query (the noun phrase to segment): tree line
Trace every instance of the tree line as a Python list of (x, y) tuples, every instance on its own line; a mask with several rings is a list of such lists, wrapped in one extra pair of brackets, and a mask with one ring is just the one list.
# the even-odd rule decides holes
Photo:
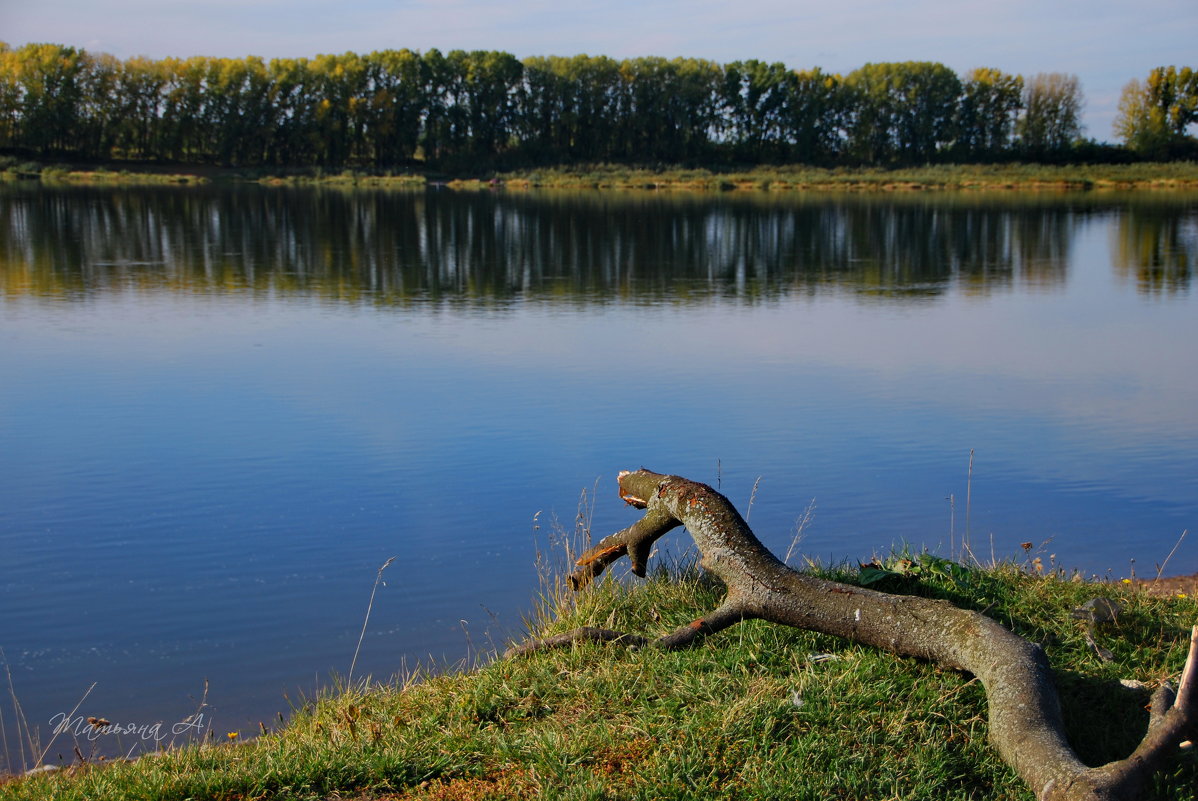
[[(440, 168), (606, 162), (645, 163), (805, 163), (821, 165), (885, 165), (1020, 159), (1053, 160), (1078, 152), (1083, 94), (1077, 76), (1054, 73), (1023, 77), (987, 67), (961, 75), (936, 62), (870, 63), (844, 76), (754, 60), (722, 64), (700, 59), (651, 57), (617, 60), (603, 56), (517, 58), (498, 51), (392, 50), (299, 58), (118, 58), (58, 44), (28, 44), (14, 49), (0, 42), (0, 148), (45, 157), (166, 160), (248, 167), (392, 168), (419, 163)], [(1131, 150), (1151, 154), (1182, 152), (1198, 98), (1198, 86), (1190, 69), (1155, 69), (1129, 109), (1126, 141)]]

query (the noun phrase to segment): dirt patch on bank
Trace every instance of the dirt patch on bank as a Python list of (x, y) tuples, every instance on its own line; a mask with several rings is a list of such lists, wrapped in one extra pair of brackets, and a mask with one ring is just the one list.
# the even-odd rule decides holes
[(1198, 597), (1198, 573), (1187, 576), (1165, 577), (1154, 579), (1139, 579), (1135, 581), (1136, 585), (1145, 592), (1152, 595), (1173, 597), (1182, 594), (1191, 597)]

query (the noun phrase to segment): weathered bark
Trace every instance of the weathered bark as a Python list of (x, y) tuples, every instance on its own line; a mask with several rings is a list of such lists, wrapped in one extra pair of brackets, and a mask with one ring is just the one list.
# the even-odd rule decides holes
[(1082, 763), (1066, 741), (1058, 698), (1044, 651), (978, 612), (961, 609), (945, 601), (887, 594), (796, 573), (773, 556), (759, 541), (729, 501), (707, 485), (643, 470), (619, 473), (620, 497), (647, 512), (639, 522), (605, 539), (581, 556), (570, 579), (576, 589), (586, 585), (622, 555), (630, 556), (635, 574), (642, 575), (652, 543), (672, 528), (684, 524), (702, 553), (701, 565), (721, 579), (728, 588), (723, 604), (711, 613), (656, 641), (602, 629), (585, 629), (519, 646), (506, 654), (512, 656), (565, 645), (581, 639), (678, 649), (693, 645), (706, 636), (752, 617), (839, 636), (898, 654), (922, 658), (975, 675), (985, 687), (988, 701), (990, 739), (1000, 753), (1042, 801), (1085, 801), (1134, 799), (1171, 749), (1198, 734), (1198, 656), (1198, 625), (1194, 629), (1190, 652), (1177, 694), (1167, 684), (1154, 694), (1148, 732), (1130, 757), (1092, 769)]

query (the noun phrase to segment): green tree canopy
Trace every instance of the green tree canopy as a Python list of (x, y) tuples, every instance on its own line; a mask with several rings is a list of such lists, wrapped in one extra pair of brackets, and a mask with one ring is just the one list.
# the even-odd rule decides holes
[(1000, 154), (1010, 149), (1018, 114), (1023, 106), (1023, 78), (991, 68), (975, 68), (968, 73), (963, 83), (957, 123), (957, 152), (967, 158), (986, 158)]
[(1040, 73), (1026, 80), (1024, 85), (1023, 104), (1024, 110), (1017, 127), (1020, 142), (1024, 151), (1031, 154), (1048, 154), (1067, 150), (1081, 135), (1080, 115), (1084, 100), (1078, 76), (1061, 73)]
[[(1078, 153), (1082, 94), (1077, 76), (1052, 73), (1026, 78), (980, 67), (960, 77), (943, 64), (917, 61), (867, 64), (845, 76), (750, 59), (721, 64), (694, 58), (533, 57), (521, 61), (502, 51), (391, 50), (270, 60), (254, 58), (121, 59), (54, 44), (28, 44), (14, 49), (0, 42), (0, 148), (47, 157), (168, 159), (239, 166), (392, 167), (416, 163), (451, 169), (558, 163), (792, 162), (883, 166), (1014, 157), (1056, 159)], [(1126, 88), (1116, 129), (1130, 150), (1155, 157), (1183, 156), (1198, 147), (1188, 130), (1198, 121), (1198, 73), (1188, 67), (1159, 67)]]
[(848, 131), (848, 151), (860, 162), (876, 164), (919, 163), (933, 161), (952, 144), (955, 137), (956, 112), (962, 88), (958, 76), (944, 65), (932, 62), (870, 63), (849, 74), (845, 81), (853, 111)]

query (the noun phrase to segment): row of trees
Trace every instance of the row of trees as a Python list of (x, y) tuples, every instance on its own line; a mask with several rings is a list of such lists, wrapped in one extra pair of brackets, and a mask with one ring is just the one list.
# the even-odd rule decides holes
[(619, 61), (601, 56), (516, 58), (500, 51), (386, 51), (264, 61), (259, 58), (121, 59), (56, 44), (30, 44), (14, 49), (0, 43), (0, 147), (50, 156), (176, 160), (246, 166), (398, 166), (420, 160), (436, 166), (616, 161), (637, 162), (751, 161), (882, 165), (1009, 158), (1049, 158), (1068, 150), (1079, 138), (1082, 91), (1075, 76), (1043, 74), (1026, 79), (993, 69), (976, 69), (962, 77), (938, 62), (870, 63), (844, 76), (752, 60), (722, 65), (699, 59), (636, 58)]
[(1132, 80), (1123, 88), (1115, 131), (1129, 147), (1150, 158), (1198, 157), (1198, 144), (1193, 137), (1187, 135), (1187, 129), (1198, 122), (1198, 71), (1188, 67), (1157, 67), (1151, 71), (1146, 81)]

